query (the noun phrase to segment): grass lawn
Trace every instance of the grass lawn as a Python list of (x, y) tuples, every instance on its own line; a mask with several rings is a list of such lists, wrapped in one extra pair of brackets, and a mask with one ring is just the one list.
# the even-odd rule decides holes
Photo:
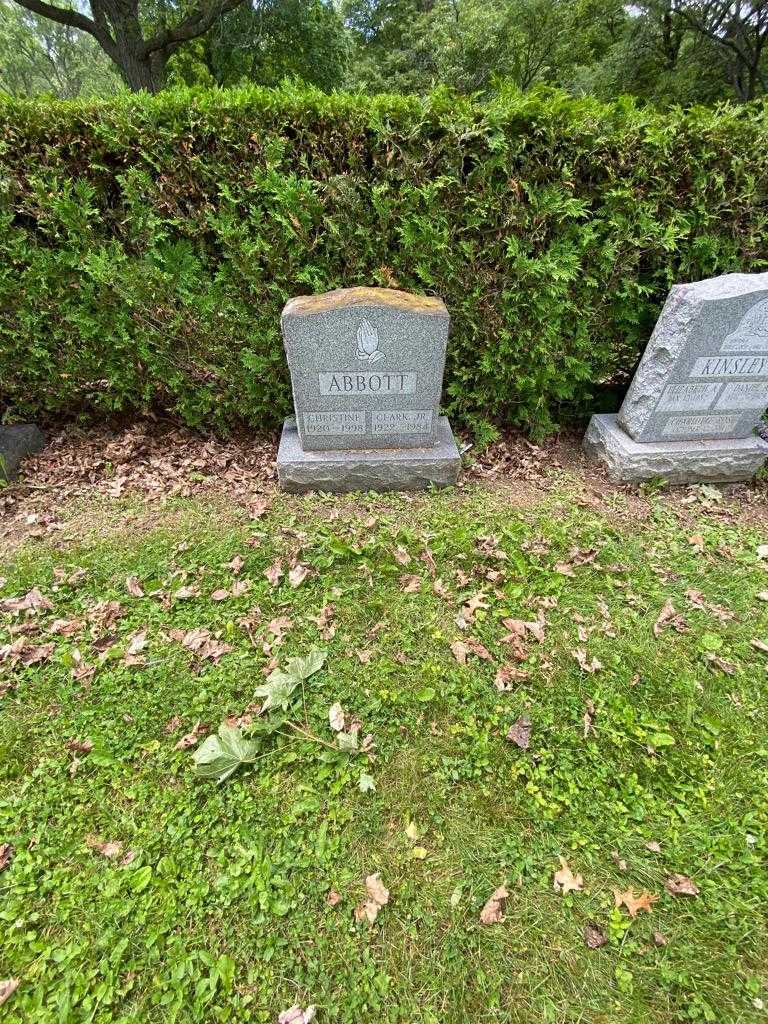
[[(565, 476), (559, 484), (516, 506), (503, 489), (471, 482), (463, 491), (418, 496), (274, 497), (259, 519), (216, 498), (175, 498), (151, 516), (135, 495), (72, 502), (60, 533), (24, 542), (5, 560), (0, 598), (0, 844), (7, 843), (0, 879), (0, 978), (20, 980), (0, 1011), (11, 1024), (105, 1022), (272, 1022), (291, 1005), (317, 1005), (317, 1021), (416, 1024), (572, 1022), (748, 1022), (766, 1020), (766, 775), (766, 682), (768, 619), (765, 531), (696, 498), (684, 508), (659, 495), (641, 520), (625, 494), (588, 503)], [(185, 733), (204, 737), (227, 718), (247, 736), (265, 720), (284, 722), (272, 734), (257, 733), (259, 760), (219, 784), (195, 776), (192, 747), (176, 749)], [(272, 668), (314, 650), (327, 651), (325, 666), (292, 691), (287, 712), (258, 715), (254, 692)], [(391, 895), (372, 922), (353, 913), (366, 899), (366, 877), (376, 873)], [(480, 911), (500, 885), (510, 894), (498, 909), (504, 920), (483, 924)], [(572, 871), (574, 891), (554, 890), (561, 857)], [(343, 712), (342, 752), (328, 712), (338, 702)]]

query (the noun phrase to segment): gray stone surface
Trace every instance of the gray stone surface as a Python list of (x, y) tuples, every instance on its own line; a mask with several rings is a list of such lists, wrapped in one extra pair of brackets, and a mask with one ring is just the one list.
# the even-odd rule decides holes
[(673, 286), (618, 415), (618, 423), (636, 442), (744, 438), (752, 436), (768, 404), (768, 273), (754, 274), (731, 274), (695, 283)]
[(738, 439), (635, 442), (619, 425), (616, 415), (597, 415), (592, 417), (583, 444), (586, 453), (604, 464), (611, 479), (616, 481), (635, 482), (661, 477), (674, 484), (750, 480), (768, 458), (768, 443), (756, 436)]
[(21, 461), (27, 456), (41, 450), (45, 443), (45, 436), (34, 424), (18, 424), (20, 425), (0, 426), (0, 481), (11, 481), (17, 478)]
[(352, 491), (421, 490), (431, 485), (450, 486), (455, 485), (460, 467), (460, 456), (446, 416), (440, 417), (437, 426), (437, 444), (431, 447), (362, 451), (306, 451), (302, 449), (295, 419), (291, 416), (284, 424), (277, 460), (279, 481), (282, 489), (296, 493), (315, 491), (347, 492)]
[(448, 311), (441, 300), (389, 289), (351, 288), (314, 296), (300, 296), (289, 301), (282, 312), (281, 325), (290, 372), (298, 427), (303, 451), (423, 448), (437, 443), (439, 410), (449, 322)]

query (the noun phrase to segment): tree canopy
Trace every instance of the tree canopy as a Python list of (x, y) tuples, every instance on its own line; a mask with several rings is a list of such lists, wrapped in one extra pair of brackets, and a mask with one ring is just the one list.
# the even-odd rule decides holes
[(123, 88), (154, 92), (172, 83), (234, 85), (250, 82), (272, 86), (285, 78), (297, 78), (323, 89), (424, 94), (442, 85), (463, 94), (489, 94), (511, 83), (524, 91), (541, 84), (608, 100), (624, 93), (656, 105), (711, 103), (726, 99), (742, 102), (764, 95), (768, 81), (768, 0), (641, 0), (630, 5), (618, 0), (86, 0), (0, 0), (0, 89), (14, 95), (101, 95)]

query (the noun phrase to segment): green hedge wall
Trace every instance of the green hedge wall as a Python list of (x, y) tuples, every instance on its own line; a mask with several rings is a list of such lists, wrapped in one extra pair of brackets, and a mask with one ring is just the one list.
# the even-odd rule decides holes
[(6, 419), (99, 416), (152, 409), (212, 430), (275, 426), (290, 407), (290, 391), (279, 331), (280, 307), (293, 295), (364, 283), (439, 294), (453, 315), (444, 404), (457, 421), (521, 426), (535, 433), (616, 398), (603, 389), (631, 373), (671, 283), (726, 272), (767, 267), (768, 116), (764, 105), (662, 114), (621, 102), (607, 106), (554, 93), (503, 96), (486, 105), (438, 94), (428, 99), (326, 95), (294, 88), (255, 90), (187, 91), (96, 102), (0, 101), (0, 410)]

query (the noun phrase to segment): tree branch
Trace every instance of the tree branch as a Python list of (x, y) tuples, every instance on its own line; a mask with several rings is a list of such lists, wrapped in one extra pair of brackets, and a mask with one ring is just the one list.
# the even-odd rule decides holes
[(221, 15), (230, 12), (242, 4), (245, 0), (214, 0), (208, 5), (202, 4), (188, 14), (177, 26), (164, 29), (145, 41), (142, 48), (142, 55), (146, 57), (153, 52), (176, 49), (180, 45), (205, 33)]
[(84, 31), (99, 39), (98, 28), (94, 21), (76, 11), (59, 7), (40, 0), (14, 0), (17, 4), (34, 13), (64, 25)]

